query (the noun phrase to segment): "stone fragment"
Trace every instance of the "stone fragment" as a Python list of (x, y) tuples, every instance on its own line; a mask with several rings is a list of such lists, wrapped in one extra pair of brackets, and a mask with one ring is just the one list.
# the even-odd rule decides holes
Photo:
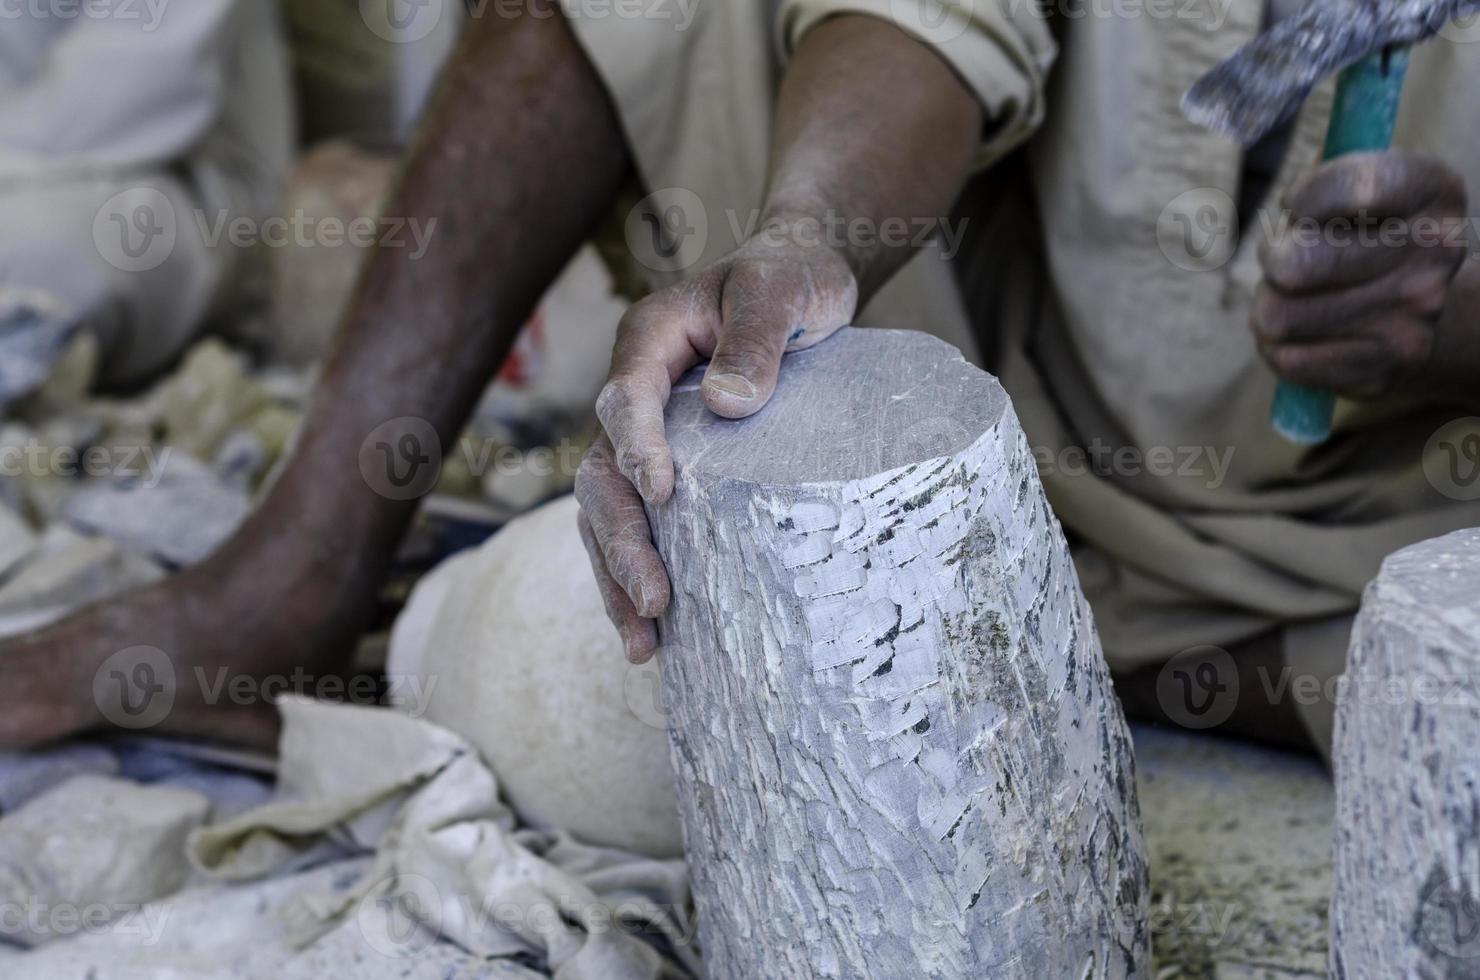
[(198, 793), (168, 787), (146, 786), (99, 775), (79, 775), (0, 818), (0, 902), (6, 909), (30, 911), (0, 919), (0, 936), (28, 945), (37, 945), (101, 926), (183, 886), (191, 873), (184, 846), (188, 833), (207, 818), (210, 803)]
[(58, 523), (44, 531), (32, 556), (0, 586), (0, 637), (15, 635), (53, 622), (83, 606), (115, 595), (131, 587), (149, 584), (163, 577), (163, 568), (142, 555), (121, 549), (117, 544), (104, 538), (83, 536)]
[(269, 394), (248, 375), (246, 359), (214, 338), (199, 343), (188, 352), (179, 370), (160, 385), (159, 406), (165, 444), (203, 460), (210, 459), (224, 438), (243, 421), (270, 403)]
[(183, 453), (173, 453), (150, 479), (93, 480), (66, 499), (62, 506), (62, 517), (71, 527), (107, 537), (129, 549), (176, 567), (185, 567), (201, 561), (226, 540), (250, 511), (250, 501), (242, 490), (227, 485), (208, 467)]
[(45, 384), (56, 366), (63, 358), (79, 326), (76, 318), (68, 314), (59, 298), (49, 294), (8, 287), (0, 289), (0, 410), (8, 410), (12, 404), (30, 395)]
[(18, 564), (30, 556), (36, 547), (36, 535), (22, 518), (5, 503), (0, 502), (0, 577), (4, 576)]

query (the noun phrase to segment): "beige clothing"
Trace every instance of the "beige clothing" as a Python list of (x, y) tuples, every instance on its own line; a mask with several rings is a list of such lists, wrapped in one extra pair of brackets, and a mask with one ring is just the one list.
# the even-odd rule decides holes
[[(1003, 381), (1038, 455), (1049, 498), (1075, 542), (1080, 575), (1114, 668), (1145, 667), (1196, 644), (1226, 645), (1289, 624), (1352, 613), (1384, 555), (1413, 542), (1480, 523), (1480, 501), (1452, 500), (1427, 481), (1421, 460), (1432, 433), (1480, 405), (1340, 405), (1335, 438), (1319, 448), (1294, 447), (1272, 434), (1267, 418), (1275, 380), (1261, 361), (1245, 323), (1259, 274), (1256, 229), (1232, 246), (1242, 150), (1187, 123), (1177, 108), (1181, 93), (1204, 71), (1258, 31), (1263, 0), (1182, 0), (1114, 5), (1100, 2), (1050, 24), (1017, 0), (785, 0), (773, 20), (770, 2), (702, 2), (686, 32), (648, 20), (574, 22), (578, 34), (612, 91), (648, 188), (685, 187), (697, 194), (710, 216), (706, 260), (724, 253), (735, 240), (714, 214), (758, 206), (764, 178), (769, 110), (778, 69), (767, 31), (776, 27), (784, 51), (828, 14), (854, 12), (890, 18), (937, 48), (990, 111), (980, 161), (993, 164), (967, 201), (973, 247), (955, 261), (987, 364)], [(1415, 51), (1395, 144), (1443, 157), (1480, 189), (1480, 133), (1467, 100), (1444, 96), (1480, 87), (1480, 48), (1440, 41)], [(949, 335), (959, 304), (939, 293), (940, 255), (934, 249), (916, 259), (858, 319), (864, 325), (922, 328)], [(1270, 202), (1316, 163), (1331, 104), (1329, 81), (1304, 106)], [(1084, 467), (1086, 447), (1105, 463), (1104, 472)]]
[[(675, 13), (672, 18), (582, 15), (582, 0), (564, 0), (569, 22), (612, 94), (643, 183), (665, 210), (678, 202), (684, 222), (695, 230), (681, 253), (683, 269), (637, 257), (619, 239), (614, 245), (633, 268), (613, 270), (619, 282), (645, 281), (654, 289), (676, 282), (732, 251), (744, 238), (761, 205), (766, 171), (772, 108), (782, 65), (773, 40), (779, 0), (693, 0), (695, 15), (691, 24), (678, 19), (679, 4), (660, 4), (656, 9)], [(977, 347), (948, 266), (937, 250), (929, 249), (909, 262), (873, 299), (858, 321), (864, 324), (925, 331), (948, 341), (980, 364)], [(629, 223), (627, 240), (636, 246), (642, 243)], [(613, 248), (601, 249), (610, 262)]]
[(274, 0), (196, 0), (178, 5), (102, 0), (84, 5), (11, 4), (0, 19), (0, 302), (9, 294), (45, 296), (45, 310), (70, 330), (80, 323), (95, 335), (102, 349), (101, 375), (109, 382), (135, 384), (175, 359), (206, 317), (239, 302), (259, 254), (233, 243), (229, 222), (246, 218), (254, 231), (276, 210), (279, 187), (293, 155), (293, 116), (289, 66)]

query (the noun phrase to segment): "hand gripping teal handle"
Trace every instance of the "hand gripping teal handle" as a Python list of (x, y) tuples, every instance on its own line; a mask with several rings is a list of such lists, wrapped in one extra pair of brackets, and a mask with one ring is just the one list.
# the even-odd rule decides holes
[[(1331, 119), (1324, 144), (1323, 159), (1327, 160), (1354, 152), (1380, 151), (1389, 148), (1397, 115), (1408, 58), (1407, 48), (1378, 51), (1343, 70), (1338, 77)], [(1308, 388), (1280, 381), (1270, 414), (1274, 429), (1291, 442), (1316, 445), (1330, 436), (1335, 397), (1331, 392)]]

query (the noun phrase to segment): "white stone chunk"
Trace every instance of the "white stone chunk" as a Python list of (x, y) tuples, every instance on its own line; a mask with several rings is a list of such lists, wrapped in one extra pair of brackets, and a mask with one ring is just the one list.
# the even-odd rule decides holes
[(0, 922), (0, 935), (26, 945), (37, 945), (98, 928), (115, 919), (137, 913), (144, 904), (173, 892), (186, 883), (191, 869), (185, 853), (186, 836), (207, 818), (210, 802), (198, 792), (163, 786), (145, 786), (101, 775), (83, 775), (72, 778), (0, 819), (0, 905), (13, 913)]

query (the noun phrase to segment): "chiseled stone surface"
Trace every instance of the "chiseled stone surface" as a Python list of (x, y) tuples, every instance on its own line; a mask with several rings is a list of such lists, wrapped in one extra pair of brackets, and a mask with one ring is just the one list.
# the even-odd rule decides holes
[(764, 977), (1114, 977), (1147, 975), (1147, 879), (1129, 738), (1059, 526), (1045, 502), (1028, 445), (1001, 387), (940, 341), (905, 331), (847, 330), (816, 348), (788, 356), (773, 403), (751, 420), (723, 423), (704, 411), (695, 372), (676, 385), (667, 420), (679, 477), (674, 499), (650, 515), (674, 585), (674, 602), (663, 623), (665, 694), (684, 831), (710, 980)]
[(1391, 555), (1364, 596), (1337, 715), (1335, 754), (1337, 789), (1336, 883), (1332, 912), (1332, 974), (1357, 980), (1414, 977), (1423, 980), (1480, 976), (1480, 530), (1467, 530), (1413, 546)]

